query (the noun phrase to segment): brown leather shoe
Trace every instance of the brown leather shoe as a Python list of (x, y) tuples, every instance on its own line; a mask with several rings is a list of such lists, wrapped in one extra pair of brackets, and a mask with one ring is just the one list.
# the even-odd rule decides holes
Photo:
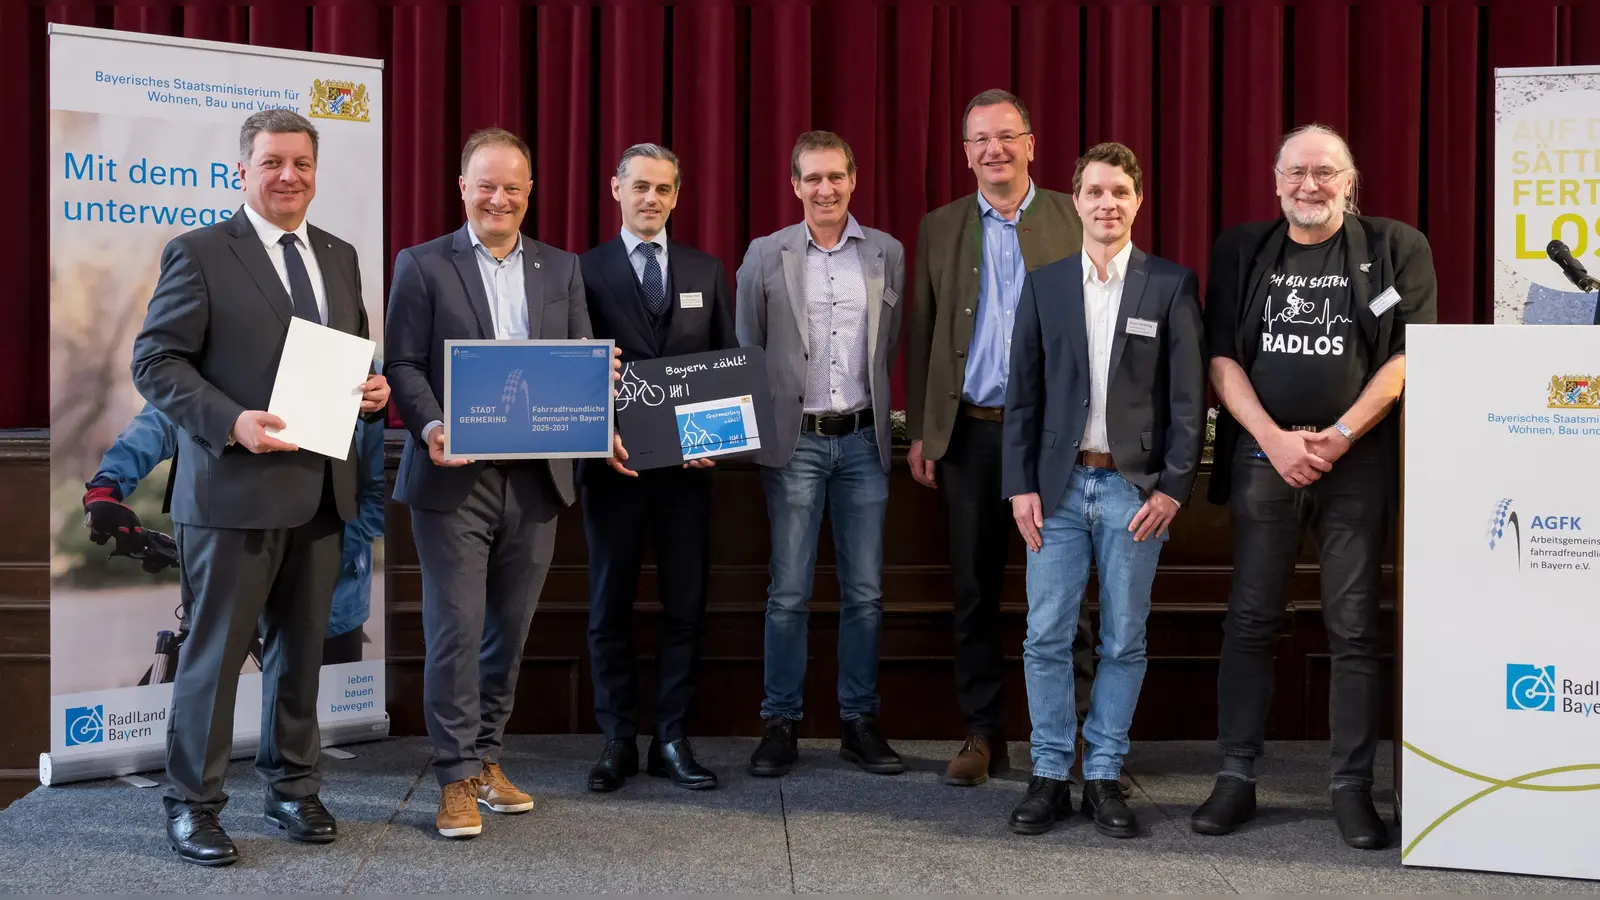
[(975, 734), (969, 736), (948, 765), (945, 780), (947, 784), (957, 786), (973, 786), (985, 783), (990, 775), (1006, 772), (1010, 769), (1008, 746), (1002, 737)]
[(442, 836), (453, 838), (463, 838), (476, 836), (482, 832), (482, 821), (477, 806), (479, 778), (468, 778), (444, 785), (441, 794), (440, 804), (436, 819), (436, 828)]

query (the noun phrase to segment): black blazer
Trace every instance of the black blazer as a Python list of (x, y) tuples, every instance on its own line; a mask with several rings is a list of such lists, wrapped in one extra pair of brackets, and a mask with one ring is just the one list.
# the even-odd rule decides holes
[[(1436, 322), (1437, 286), (1429, 242), (1417, 229), (1395, 220), (1346, 214), (1343, 227), (1357, 331), (1368, 352), (1368, 380), (1394, 356), (1404, 353), (1406, 324)], [(1208, 358), (1225, 357), (1235, 360), (1248, 374), (1257, 355), (1267, 294), (1266, 281), (1288, 241), (1288, 222), (1282, 218), (1237, 226), (1221, 234), (1213, 249), (1206, 292), (1205, 323)], [(1213, 503), (1226, 504), (1231, 488), (1232, 460), (1242, 428), (1224, 407), (1219, 408), (1208, 497)], [(1398, 417), (1391, 412), (1362, 438), (1381, 443), (1393, 499), (1398, 493)], [(1393, 285), (1401, 299), (1380, 317), (1372, 315), (1370, 302)]]
[[(294, 305), (242, 205), (230, 219), (174, 237), (163, 250), (158, 280), (132, 354), (132, 379), (140, 394), (183, 432), (193, 446), (175, 456), (170, 489), (171, 516), (178, 523), (221, 528), (268, 529), (299, 526), (313, 518), (321, 501), (325, 466), (330, 466), (338, 512), (344, 521), (354, 521), (358, 513), (354, 454), (337, 461), (306, 450), (255, 454), (238, 445), (226, 446), (236, 418), (244, 411), (267, 409)], [(369, 323), (362, 303), (358, 261), (354, 246), (309, 224), (306, 233), (323, 278), (329, 327), (365, 338)], [(363, 416), (373, 421), (381, 412)]]
[[(733, 302), (722, 261), (691, 246), (676, 241), (669, 243), (666, 279), (671, 313), (663, 342), (658, 346), (623, 239), (619, 236), (579, 256), (587, 293), (589, 312), (597, 338), (614, 340), (622, 352), (622, 362), (738, 348), (732, 314)], [(578, 477), (585, 482), (597, 477), (619, 477), (601, 460), (580, 460)], [(697, 308), (683, 308), (680, 294), (700, 292), (703, 304)]]
[[(1111, 356), (1106, 402), (1107, 436), (1119, 474), (1146, 494), (1157, 489), (1183, 504), (1192, 492), (1204, 439), (1206, 396), (1197, 277), (1191, 270), (1134, 248), (1130, 253)], [(1044, 515), (1052, 515), (1066, 492), (1089, 415), (1090, 387), (1088, 340), (1084, 304), (1082, 256), (1080, 252), (1041, 268), (1026, 276), (1015, 318), (1004, 420), (1002, 491), (1006, 498), (1038, 492)], [(1158, 329), (1153, 337), (1128, 334), (1129, 318), (1155, 321)]]
[[(449, 512), (457, 509), (476, 483), (485, 461), (455, 468), (434, 465), (422, 440), (422, 430), (432, 421), (443, 420), (444, 342), (450, 339), (492, 339), (496, 335), (468, 224), (454, 232), (399, 252), (395, 261), (386, 320), (386, 374), (391, 386), (391, 398), (409, 434), (398, 469), (394, 499), (420, 509)], [(530, 339), (573, 339), (594, 337), (586, 309), (584, 282), (575, 255), (522, 236), (524, 281)], [(572, 461), (568, 459), (547, 459), (554, 487), (568, 506), (575, 500)]]

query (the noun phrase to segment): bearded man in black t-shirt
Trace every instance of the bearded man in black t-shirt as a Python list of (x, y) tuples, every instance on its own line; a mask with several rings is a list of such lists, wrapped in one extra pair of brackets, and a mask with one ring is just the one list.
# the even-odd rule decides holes
[(1372, 850), (1388, 845), (1388, 830), (1371, 800), (1380, 703), (1379, 579), (1386, 532), (1398, 494), (1398, 416), (1392, 413), (1405, 381), (1405, 326), (1435, 321), (1436, 283), (1429, 244), (1418, 230), (1393, 220), (1356, 215), (1353, 197), (1358, 175), (1348, 145), (1332, 130), (1312, 124), (1292, 132), (1280, 148), (1274, 171), (1284, 218), (1236, 227), (1221, 235), (1213, 251), (1205, 307), (1210, 379), (1224, 407), (1219, 416), (1209, 499), (1231, 507), (1234, 565), (1219, 675), (1219, 739), (1224, 761), (1211, 797), (1192, 814), (1191, 827), (1204, 835), (1229, 833), (1255, 814), (1255, 760), (1261, 755), (1274, 678), (1273, 651), (1284, 624), (1290, 582), (1307, 528), (1317, 540), (1323, 614), (1331, 657), (1330, 714), (1333, 764), (1331, 791), (1336, 824), (1347, 845)]

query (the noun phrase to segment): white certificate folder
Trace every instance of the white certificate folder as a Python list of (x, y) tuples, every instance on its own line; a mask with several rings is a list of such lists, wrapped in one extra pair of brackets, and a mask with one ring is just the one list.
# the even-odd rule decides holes
[(285, 423), (284, 430), (268, 434), (304, 449), (336, 459), (348, 459), (360, 410), (361, 386), (369, 376), (376, 349), (375, 342), (296, 317), (291, 320), (268, 408)]

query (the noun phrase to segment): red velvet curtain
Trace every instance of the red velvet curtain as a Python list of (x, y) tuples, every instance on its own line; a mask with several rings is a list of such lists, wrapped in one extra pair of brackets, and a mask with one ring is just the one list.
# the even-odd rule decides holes
[(10, 290), (0, 295), (0, 428), (48, 425), (47, 21), (381, 58), (385, 60), (387, 258), (396, 250), (455, 228), (463, 220), (455, 187), (460, 143), (473, 129), (496, 124), (524, 134), (535, 151), (535, 195), (526, 230), (556, 246), (580, 252), (613, 235), (621, 223), (606, 180), (622, 149), (637, 140), (665, 142), (684, 158), (684, 192), (670, 229), (675, 239), (698, 245), (736, 269), (748, 240), (799, 219), (788, 179), (788, 154), (796, 134), (813, 127), (837, 131), (852, 143), (861, 170), (852, 212), (913, 247), (921, 214), (974, 189), (957, 143), (961, 110), (973, 93), (996, 86), (1014, 89), (1031, 107), (1038, 151), (1033, 176), (1043, 186), (1066, 190), (1075, 158), (1088, 144), (1112, 138), (1131, 145), (1146, 169), (1147, 201), (1134, 233), (1138, 245), (1202, 271), (1219, 228), (1276, 214), (1270, 167), (1280, 134), (1294, 125), (1319, 120), (1347, 133), (1364, 178), (1362, 211), (1417, 223), (1431, 238), (1440, 279), (1440, 317), (1453, 323), (1485, 320), (1491, 271), (1491, 74), (1493, 67), (1600, 63), (1588, 35), (1600, 34), (1600, 5), (1564, 6), (1535, 0), (1480, 6), (1309, 2), (1295, 4), (1031, 6), (899, 6), (876, 3), (748, 6), (710, 0), (689, 5), (543, 6), (485, 0), (454, 5), (393, 6), (374, 2), (191, 7), (165, 3), (0, 5), (0, 120), (22, 124), (19, 138), (0, 142), (0, 170), (13, 173), (14, 212), (0, 223), (0, 269)]

